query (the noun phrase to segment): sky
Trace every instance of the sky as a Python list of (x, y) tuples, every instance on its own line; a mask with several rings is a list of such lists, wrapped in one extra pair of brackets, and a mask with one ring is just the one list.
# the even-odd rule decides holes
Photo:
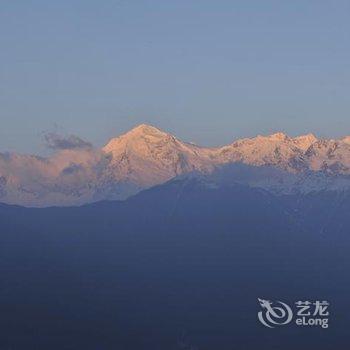
[(338, 137), (350, 134), (350, 39), (350, 1), (298, 0), (291, 1), (247, 0), (118, 0), (62, 0), (58, 1), (20, 0), (0, 0), (0, 151), (8, 151), (39, 154), (45, 152), (44, 135), (49, 132), (77, 135), (97, 146), (140, 123), (148, 123), (175, 134), (181, 139), (202, 145), (211, 146), (226, 144), (237, 138), (281, 131), (294, 135), (312, 132), (321, 137)]

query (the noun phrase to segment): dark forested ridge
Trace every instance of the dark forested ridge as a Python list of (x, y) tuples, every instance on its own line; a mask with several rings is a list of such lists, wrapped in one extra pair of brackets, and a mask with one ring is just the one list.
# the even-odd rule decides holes
[[(219, 350), (234, 349), (344, 349), (350, 342), (347, 328), (350, 323), (349, 281), (350, 263), (350, 197), (347, 193), (322, 192), (305, 195), (276, 196), (262, 190), (241, 186), (211, 187), (194, 179), (173, 181), (143, 192), (123, 202), (102, 202), (81, 207), (37, 209), (0, 205), (0, 264), (1, 268), (0, 293), (0, 349), (85, 349), (127, 349), (134, 350), (197, 349)], [(330, 328), (326, 330), (319, 328), (302, 328), (290, 325), (276, 329), (265, 329), (257, 320), (258, 298), (281, 300), (291, 303), (298, 300), (329, 300), (331, 304)]]

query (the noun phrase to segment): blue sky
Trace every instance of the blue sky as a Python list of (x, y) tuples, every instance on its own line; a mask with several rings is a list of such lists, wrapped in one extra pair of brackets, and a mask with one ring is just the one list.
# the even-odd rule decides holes
[(280, 130), (292, 134), (313, 132), (320, 136), (335, 137), (350, 134), (349, 99), (350, 83), (350, 1), (299, 0), (291, 1), (155, 0), (126, 1), (68, 0), (52, 1), (2, 0), (0, 6), (0, 150), (43, 153), (42, 132), (55, 131), (78, 135), (99, 146), (112, 137), (139, 123), (150, 123), (173, 133), (183, 139), (205, 145), (225, 144), (238, 137), (268, 133)]

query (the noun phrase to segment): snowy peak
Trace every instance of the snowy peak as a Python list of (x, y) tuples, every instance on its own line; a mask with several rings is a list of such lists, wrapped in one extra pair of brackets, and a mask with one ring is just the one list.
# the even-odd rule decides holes
[(314, 143), (318, 140), (314, 134), (310, 133), (309, 134), (303, 135), (293, 138), (294, 143), (301, 149), (304, 151), (305, 151)]
[(314, 171), (324, 171), (328, 173), (335, 174), (350, 174), (350, 145), (342, 141), (336, 140), (318, 140), (310, 146), (310, 147), (305, 153), (305, 158), (308, 164), (309, 168)]
[(114, 174), (119, 181), (132, 182), (143, 187), (148, 187), (168, 180), (175, 176), (196, 170), (203, 171), (209, 169), (212, 165), (207, 156), (208, 151), (197, 146), (180, 141), (174, 136), (149, 125), (142, 124), (136, 127), (119, 137), (112, 139), (103, 149), (104, 152), (112, 155), (112, 159), (110, 167), (110, 172)]
[(270, 139), (268, 140), (280, 142), (284, 141), (289, 140), (289, 137), (285, 134), (281, 132), (277, 132), (277, 133), (272, 134), (266, 137), (261, 137), (263, 138)]
[(106, 152), (111, 152), (118, 151), (120, 147), (124, 147), (129, 146), (135, 143), (144, 143), (148, 141), (150, 143), (156, 143), (160, 141), (160, 140), (164, 140), (174, 138), (172, 135), (165, 132), (155, 127), (145, 124), (141, 124), (127, 132), (118, 137), (111, 139), (106, 145), (103, 149)]
[(156, 159), (161, 160), (163, 152), (182, 151), (187, 151), (191, 152), (192, 148), (196, 148), (196, 146), (184, 143), (177, 139), (176, 137), (157, 128), (146, 124), (142, 124), (123, 134), (109, 141), (103, 149), (103, 152), (110, 153), (115, 157), (122, 154), (124, 155), (137, 156), (145, 160), (150, 159)]
[(266, 165), (270, 165), (277, 166), (283, 169), (292, 171), (295, 167), (300, 168), (299, 162), (303, 152), (294, 141), (294, 140), (284, 133), (276, 133), (268, 136), (259, 136), (252, 138), (247, 138), (236, 141), (230, 145), (222, 147), (219, 151), (219, 156), (224, 163), (240, 162), (246, 164), (257, 166)]
[(122, 136), (126, 137), (135, 138), (148, 136), (159, 137), (165, 137), (171, 134), (169, 134), (153, 126), (145, 124), (140, 124), (129, 131)]
[(291, 145), (293, 145), (302, 150), (305, 151), (314, 143), (318, 140), (316, 136), (315, 135), (311, 133), (294, 137), (289, 137), (287, 134), (280, 132), (265, 136), (260, 136), (260, 135), (253, 139), (255, 139), (262, 140), (275, 143), (288, 143)]

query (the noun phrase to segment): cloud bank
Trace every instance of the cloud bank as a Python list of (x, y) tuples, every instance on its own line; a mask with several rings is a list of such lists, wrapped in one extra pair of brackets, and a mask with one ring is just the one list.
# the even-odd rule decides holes
[(54, 150), (59, 150), (80, 149), (87, 149), (92, 148), (92, 144), (91, 143), (86, 141), (75, 135), (63, 136), (56, 133), (50, 132), (51, 133), (46, 133), (44, 136), (45, 143), (48, 148)]

